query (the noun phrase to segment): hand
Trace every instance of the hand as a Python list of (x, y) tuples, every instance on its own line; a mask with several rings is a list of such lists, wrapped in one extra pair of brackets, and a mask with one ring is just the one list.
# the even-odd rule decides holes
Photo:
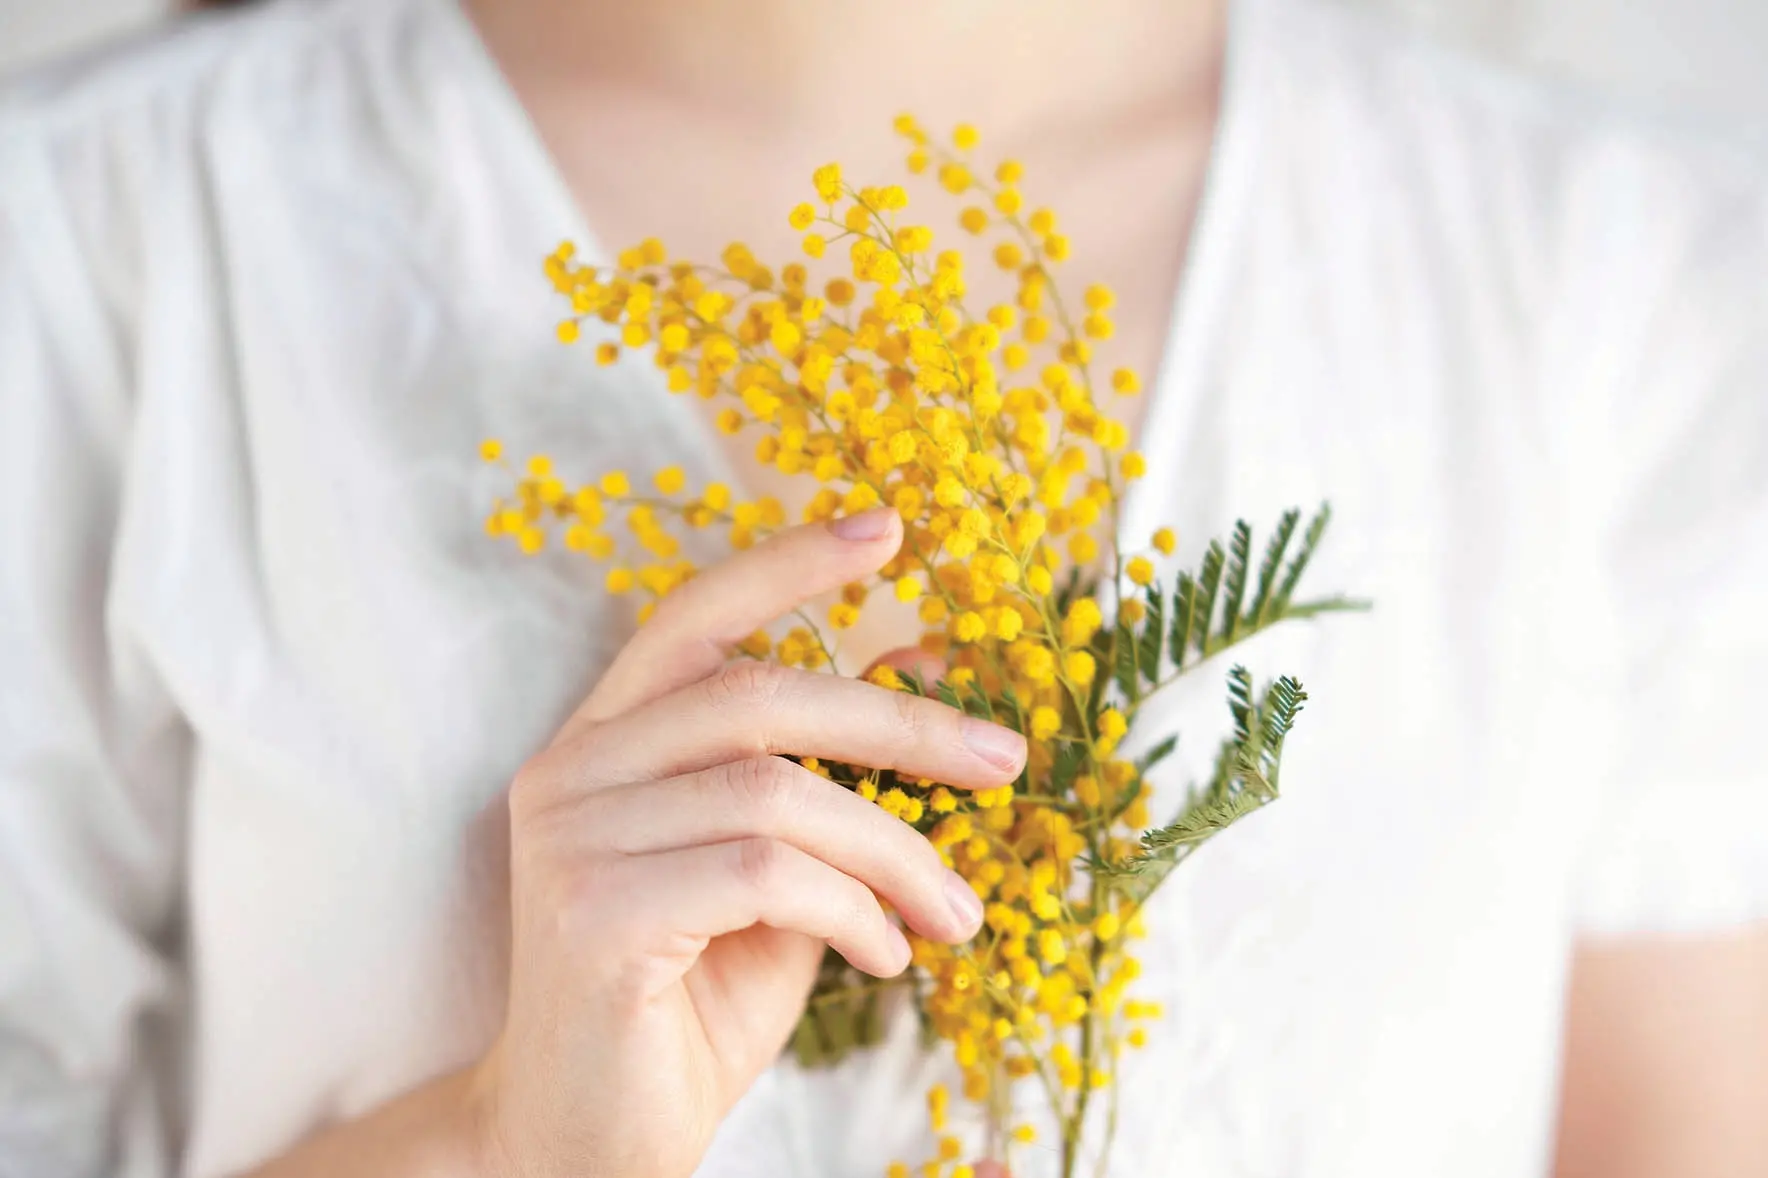
[(909, 964), (908, 943), (880, 906), (880, 896), (920, 935), (952, 942), (970, 938), (981, 924), (981, 904), (919, 833), (860, 798), (779, 756), (791, 753), (896, 770), (975, 789), (1015, 778), (1026, 755), (1022, 737), (932, 701), (845, 678), (728, 659), (733, 644), (813, 596), (877, 570), (901, 544), (900, 520), (888, 508), (833, 522), (793, 529), (705, 573), (666, 598), (548, 748), (520, 771), (510, 790), (513, 942), (510, 1000), (503, 1032), (470, 1078), (481, 1115), (485, 1168), (497, 1178), (603, 1175), (674, 1177), (692, 1173), (725, 1113), (778, 1054), (801, 1011), (825, 943), (872, 975), (894, 976)]

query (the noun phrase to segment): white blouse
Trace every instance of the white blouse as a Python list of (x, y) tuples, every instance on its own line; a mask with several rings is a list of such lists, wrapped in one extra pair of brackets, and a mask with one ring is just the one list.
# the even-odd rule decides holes
[[(717, 464), (703, 431), (643, 366), (602, 369), (551, 339), (555, 310), (537, 261), (559, 238), (587, 234), (522, 113), (452, 0), (275, 3), (26, 77), (0, 92), (0, 740), (0, 1175), (221, 1178), (474, 1055), (493, 1033), (502, 1007), (505, 881), (499, 793), (631, 631), (631, 613), (566, 553), (525, 561), (478, 530), (498, 480), (473, 460), (481, 436), (547, 448), (567, 470)], [(1243, 656), (1262, 676), (1297, 673), (1314, 696), (1289, 748), (1285, 799), (1210, 845), (1171, 881), (1152, 914), (1143, 992), (1170, 1012), (1129, 1066), (1114, 1175), (1514, 1178), (1542, 1173), (1549, 1155), (1566, 965), (1574, 935), (1721, 928), (1768, 917), (1768, 785), (1756, 727), (1768, 650), (1768, 169), (1739, 150), (1533, 88), (1307, 0), (1238, 0), (1224, 117), (1145, 442), (1151, 465), (1125, 529), (1178, 524), (1190, 562), (1208, 535), (1330, 498), (1338, 520), (1311, 578), (1315, 590), (1372, 596), (1375, 612), (1266, 634)], [(927, 1155), (921, 1092), (934, 1072), (902, 1020), (890, 1044), (827, 1073), (774, 1068), (724, 1126), (703, 1174), (847, 1178)], [(1227, 719), (1219, 673), (1182, 683), (1162, 716), (1185, 733), (1161, 787), (1171, 794), (1206, 768)]]

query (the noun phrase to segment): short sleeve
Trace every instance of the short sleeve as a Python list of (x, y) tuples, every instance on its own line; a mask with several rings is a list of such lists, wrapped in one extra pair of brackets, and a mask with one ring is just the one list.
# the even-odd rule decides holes
[(1603, 489), (1599, 561), (1616, 650), (1603, 657), (1613, 676), (1613, 775), (1583, 860), (1575, 900), (1580, 926), (1588, 936), (1710, 932), (1768, 919), (1768, 541), (1768, 170), (1729, 156), (1721, 169), (1682, 164), (1634, 173), (1625, 191), (1633, 231), (1616, 236), (1633, 258), (1645, 312), (1625, 322), (1626, 364), (1615, 365), (1619, 390), (1590, 434), (1607, 442), (1592, 464), (1591, 480)]
[(0, 91), (0, 497), (7, 519), (0, 531), (0, 1175), (36, 1178), (160, 1178), (169, 1173), (167, 1119), (171, 1101), (163, 1042), (179, 991), (174, 952), (188, 739), (137, 640), (113, 611), (113, 557), (131, 469), (128, 347), (117, 316), (107, 312), (94, 262), (109, 246), (98, 232), (105, 162), (93, 145), (57, 145), (10, 109)]

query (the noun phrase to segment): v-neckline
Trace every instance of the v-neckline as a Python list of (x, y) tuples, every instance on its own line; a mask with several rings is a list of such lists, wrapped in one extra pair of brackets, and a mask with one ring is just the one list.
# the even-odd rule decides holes
[[(1216, 326), (1210, 312), (1228, 269), (1239, 216), (1250, 204), (1245, 198), (1257, 146), (1251, 112), (1257, 96), (1253, 83), (1255, 30), (1261, 0), (1228, 0), (1218, 111), (1195, 209), (1167, 314), (1160, 357), (1144, 396), (1150, 397), (1136, 441), (1152, 472), (1174, 469), (1181, 448), (1183, 422), (1204, 394), (1199, 370)], [(532, 194), (537, 218), (562, 227), (582, 258), (600, 266), (614, 262), (528, 112), (460, 0), (437, 0), (474, 86), (485, 99), (482, 110), (502, 144), (497, 154), (512, 168), (511, 182)], [(741, 487), (744, 483), (707, 421), (646, 368), (644, 376), (621, 384), (651, 402), (668, 402), (652, 411), (666, 415), (716, 479)], [(1118, 540), (1128, 550), (1138, 549), (1161, 520), (1162, 498), (1171, 495), (1161, 479), (1151, 478), (1130, 485), (1120, 508)]]

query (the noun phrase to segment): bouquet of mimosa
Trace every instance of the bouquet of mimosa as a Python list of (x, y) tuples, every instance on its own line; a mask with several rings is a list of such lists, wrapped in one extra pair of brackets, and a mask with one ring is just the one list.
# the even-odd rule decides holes
[[(906, 982), (932, 1048), (952, 1051), (981, 1140), (959, 1137), (944, 1085), (927, 1094), (937, 1154), (919, 1166), (926, 1178), (969, 1178), (968, 1156), (1010, 1159), (1016, 1145), (1034, 1141), (1027, 1101), (1047, 1100), (1065, 1178), (1073, 1174), (1083, 1145), (1106, 1156), (1120, 1055), (1143, 1045), (1161, 1008), (1134, 994), (1147, 900), (1169, 872), (1208, 839), (1279, 796), (1280, 753), (1306, 695), (1290, 677), (1260, 687), (1237, 665), (1226, 676), (1233, 726), (1213, 769), (1164, 823), (1151, 816), (1149, 777), (1177, 739), (1126, 741), (1150, 696), (1235, 644), (1281, 621), (1359, 607), (1347, 599), (1299, 600), (1296, 590), (1329, 518), (1285, 513), (1257, 552), (1247, 524), (1204, 549), (1194, 571), (1160, 575), (1178, 542), (1163, 526), (1134, 551), (1118, 545), (1117, 513), (1126, 487), (1146, 470), (1105, 401), (1141, 391), (1137, 372), (1094, 373), (1094, 344), (1113, 335), (1113, 292), (1095, 284), (1070, 303), (1051, 276), (1070, 248), (1052, 212), (1026, 210), (1018, 162), (977, 171), (974, 129), (960, 126), (945, 149), (905, 116), (896, 128), (911, 144), (906, 166), (964, 201), (957, 225), (1018, 283), (1012, 304), (967, 306), (964, 250), (935, 250), (933, 230), (910, 219), (903, 186), (853, 187), (833, 163), (814, 172), (812, 197), (787, 214), (809, 260), (846, 250), (840, 275), (814, 286), (804, 262), (769, 267), (736, 243), (713, 265), (671, 259), (655, 239), (624, 251), (608, 269), (579, 263), (569, 242), (546, 259), (545, 272), (569, 309), (556, 330), (567, 345), (595, 327), (597, 363), (649, 358), (675, 393), (719, 401), (718, 429), (753, 436), (755, 461), (816, 486), (801, 514), (809, 522), (889, 504), (905, 523), (902, 549), (875, 577), (849, 584), (823, 614), (743, 643), (744, 656), (833, 671), (838, 638), (880, 594), (918, 609), (921, 645), (949, 668), (934, 682), (881, 665), (867, 674), (881, 688), (927, 695), (1025, 734), (1030, 759), (1016, 782), (973, 793), (854, 765), (802, 762), (923, 833), (985, 902), (984, 928), (970, 943), (951, 947), (911, 936), (913, 967)], [(715, 483), (693, 487), (680, 468), (570, 482), (541, 454), (513, 468), (514, 490), (489, 513), (486, 531), (536, 554), (553, 542), (606, 564), (606, 592), (641, 595), (640, 618), (697, 569), (682, 553), (684, 532), (716, 528), (738, 550), (788, 523), (783, 505)], [(904, 981), (869, 978), (830, 953), (792, 1045), (805, 1064), (827, 1062), (880, 1036), (879, 995)], [(502, 444), (486, 441), (483, 457), (503, 464)]]

